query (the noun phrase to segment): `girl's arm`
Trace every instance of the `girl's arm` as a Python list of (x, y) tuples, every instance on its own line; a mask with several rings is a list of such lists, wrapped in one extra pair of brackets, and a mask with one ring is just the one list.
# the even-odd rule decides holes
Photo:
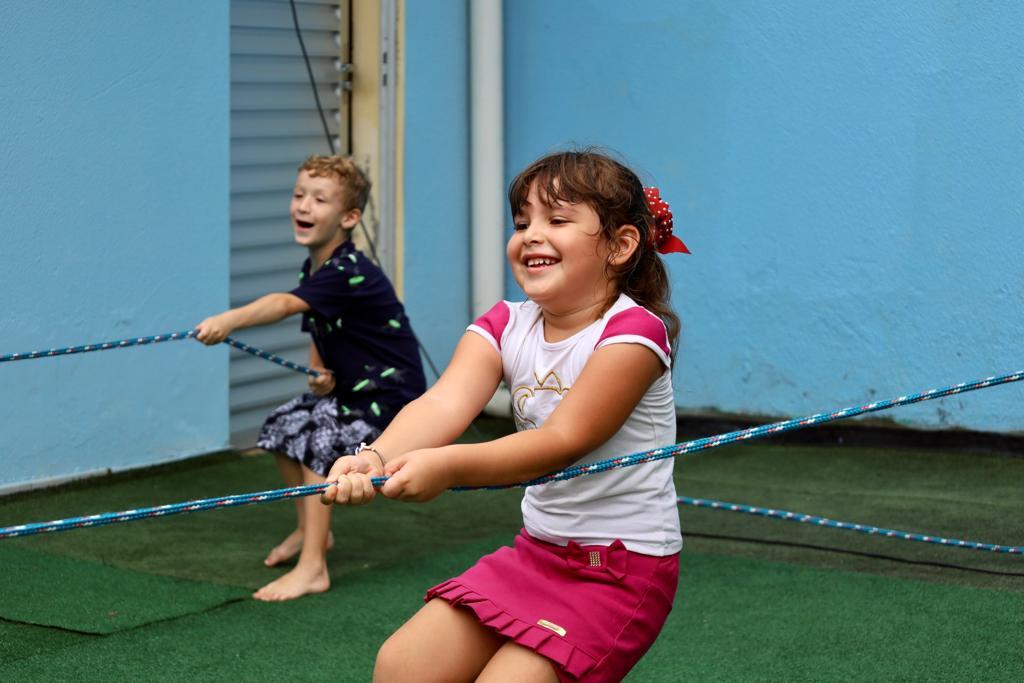
[(524, 431), (482, 444), (454, 445), (415, 451), (389, 460), (384, 473), (392, 476), (381, 489), (386, 496), (409, 500), (428, 500), (451, 486), (481, 486), (522, 482), (565, 467), (605, 442), (619, 430), (651, 385), (665, 370), (659, 358), (647, 348), (637, 344), (615, 344), (600, 349), (592, 355), (580, 376), (555, 410), (540, 428)]
[(421, 396), (404, 407), (371, 447), (374, 453), (338, 458), (327, 477), (327, 481), (337, 483), (337, 487), (329, 487), (321, 498), (326, 505), (335, 502), (358, 504), (368, 502), (375, 496), (368, 476), (382, 473), (384, 461), (391, 461), (413, 451), (449, 444), (463, 432), (491, 398), (501, 378), (502, 371), (500, 355), (477, 333), (467, 332), (460, 341), (449, 364), (437, 382)]
[(197, 333), (196, 338), (204, 344), (211, 345), (220, 343), (235, 330), (249, 327), (274, 323), (292, 315), (309, 310), (309, 305), (302, 299), (290, 293), (281, 292), (266, 295), (246, 305), (207, 318), (197, 325)]
[(410, 451), (448, 444), (464, 432), (494, 394), (502, 375), (501, 359), (497, 352), (478, 333), (466, 332), (460, 341), (449, 364), (437, 382), (421, 396), (402, 409), (379, 438), (371, 445), (389, 461)]

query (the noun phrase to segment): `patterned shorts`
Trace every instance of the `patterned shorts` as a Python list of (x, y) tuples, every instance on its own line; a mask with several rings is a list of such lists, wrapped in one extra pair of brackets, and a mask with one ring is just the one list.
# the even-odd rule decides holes
[(257, 443), (260, 448), (290, 457), (321, 476), (326, 476), (337, 459), (343, 455), (350, 454), (363, 442), (371, 442), (381, 433), (380, 429), (354, 416), (346, 421), (339, 418), (338, 402), (335, 396), (320, 397), (312, 393), (306, 393), (276, 408), (269, 416), (262, 427)]

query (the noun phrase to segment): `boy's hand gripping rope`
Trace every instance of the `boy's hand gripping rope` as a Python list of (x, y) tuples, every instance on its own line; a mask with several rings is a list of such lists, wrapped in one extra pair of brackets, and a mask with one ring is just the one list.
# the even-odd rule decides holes
[[(68, 347), (0, 355), (0, 363), (7, 362), (115, 349), (192, 338), (197, 334), (195, 329), (143, 337), (133, 338)], [(315, 377), (319, 376), (320, 372), (228, 337), (222, 342), (257, 357), (276, 363), (289, 369)]]
[[(608, 470), (718, 447), (739, 441), (744, 441), (904, 405), (1018, 381), (1024, 378), (1024, 369), (1017, 372), (854, 407), (717, 435), (657, 449), (570, 468), (519, 484), (483, 487), (457, 487), (459, 491), (480, 488), (488, 490), (529, 486), (574, 478)], [(329, 484), (314, 484), (297, 487), (171, 504), (155, 507), (0, 528), (0, 539), (117, 523), (208, 509), (260, 503), (321, 493), (328, 488)], [(683, 504), (720, 509), (725, 509), (867, 533), (963, 548), (1018, 555), (1024, 554), (1024, 547), (1000, 545), (925, 535), (833, 520), (804, 514), (679, 496), (678, 501)], [(376, 477), (371, 480), (375, 486), (383, 485), (387, 477)]]

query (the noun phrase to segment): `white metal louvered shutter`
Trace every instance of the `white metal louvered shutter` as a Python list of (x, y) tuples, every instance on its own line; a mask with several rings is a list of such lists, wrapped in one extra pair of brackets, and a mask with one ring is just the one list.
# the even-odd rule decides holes
[[(297, 167), (309, 154), (330, 152), (295, 29), (289, 0), (230, 0), (231, 48), (230, 233), (231, 240), (230, 305), (236, 307), (270, 292), (287, 291), (295, 287), (306, 250), (294, 244), (289, 220), (289, 204)], [(346, 83), (349, 54), (347, 3), (327, 0), (303, 0), (296, 3), (299, 23), (328, 127), (339, 153), (348, 152), (349, 116)], [(305, 376), (247, 354), (232, 352), (230, 364), (230, 428), (234, 446), (253, 445), (259, 427), (271, 409), (306, 389)], [(308, 365), (310, 338), (301, 332), (297, 316), (278, 324), (239, 331), (235, 336), (258, 347), (300, 363)]]

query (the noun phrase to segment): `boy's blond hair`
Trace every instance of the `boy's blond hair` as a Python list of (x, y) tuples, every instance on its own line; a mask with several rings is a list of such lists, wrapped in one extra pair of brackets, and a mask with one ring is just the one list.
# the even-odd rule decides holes
[(355, 163), (351, 157), (336, 155), (311, 155), (300, 165), (298, 172), (306, 171), (311, 177), (330, 177), (337, 181), (341, 188), (346, 211), (354, 209), (364, 211), (370, 194), (371, 182), (364, 172)]

